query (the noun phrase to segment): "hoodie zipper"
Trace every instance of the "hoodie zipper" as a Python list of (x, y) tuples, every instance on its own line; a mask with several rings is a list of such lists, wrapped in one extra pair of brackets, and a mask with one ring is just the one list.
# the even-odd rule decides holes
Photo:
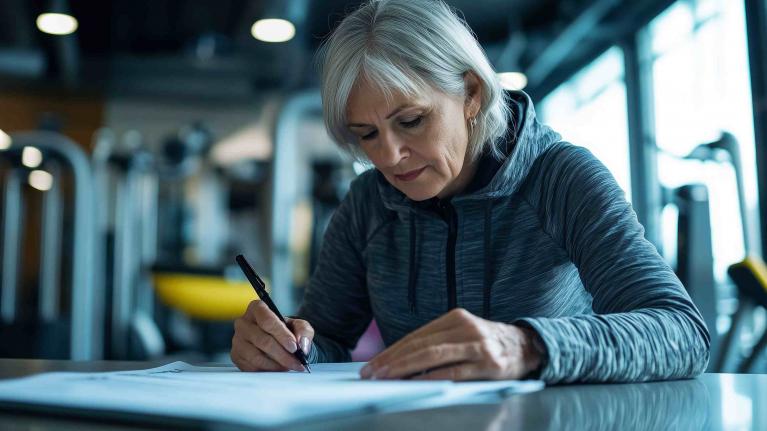
[(440, 200), (438, 204), (442, 217), (448, 225), (448, 232), (446, 256), (446, 270), (448, 305), (448, 311), (457, 307), (456, 279), (455, 270), (455, 251), (457, 235), (457, 216), (454, 208), (449, 200)]

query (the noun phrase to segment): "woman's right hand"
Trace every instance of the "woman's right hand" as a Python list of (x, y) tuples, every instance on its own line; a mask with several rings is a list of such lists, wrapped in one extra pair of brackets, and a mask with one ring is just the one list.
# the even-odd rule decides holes
[(249, 305), (244, 314), (234, 322), (235, 333), (232, 339), (232, 346), (230, 355), (233, 362), (241, 371), (285, 371), (289, 370), (304, 371), (304, 367), (293, 354), (299, 346), (304, 352), (308, 356), (314, 334), (314, 330), (306, 320), (287, 318), (287, 326), (260, 300), (254, 300)]

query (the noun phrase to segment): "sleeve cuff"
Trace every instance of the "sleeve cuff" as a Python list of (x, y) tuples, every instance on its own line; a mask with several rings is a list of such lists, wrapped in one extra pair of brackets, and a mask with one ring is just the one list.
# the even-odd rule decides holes
[(544, 351), (540, 368), (528, 377), (535, 378), (545, 381), (547, 383), (556, 383), (563, 380), (564, 376), (561, 376), (561, 354), (555, 333), (544, 320), (533, 318), (522, 318), (511, 323), (513, 324), (529, 328), (535, 331), (538, 335)]

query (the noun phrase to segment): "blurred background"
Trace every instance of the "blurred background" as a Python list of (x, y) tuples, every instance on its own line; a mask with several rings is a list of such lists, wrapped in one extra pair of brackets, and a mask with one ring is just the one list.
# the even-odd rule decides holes
[[(315, 263), (324, 228), (355, 176), (366, 168), (339, 154), (323, 128), (314, 51), (358, 0), (122, 0), (91, 2), (83, 0), (0, 0), (0, 357), (95, 359), (147, 359), (228, 360), (233, 321), (256, 296), (233, 261), (242, 252), (265, 280), (283, 314), (295, 313)], [(712, 371), (766, 372), (767, 270), (761, 257), (767, 236), (767, 0), (451, 0), (476, 34), (505, 87), (529, 92), (542, 119), (571, 142), (588, 148), (610, 168), (646, 229), (646, 235), (681, 278), (712, 331)], [(382, 347), (373, 324), (354, 351), (354, 359), (365, 360)]]

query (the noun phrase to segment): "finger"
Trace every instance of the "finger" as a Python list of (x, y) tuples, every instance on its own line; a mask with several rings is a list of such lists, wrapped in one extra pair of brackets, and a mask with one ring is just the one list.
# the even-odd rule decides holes
[(436, 333), (446, 331), (450, 331), (458, 327), (462, 327), (474, 319), (474, 315), (462, 308), (456, 308), (410, 333), (379, 354), (371, 361), (374, 365), (387, 362), (393, 357), (400, 353), (403, 346), (430, 335)]
[(297, 371), (303, 371), (304, 369), (300, 363), (291, 353), (287, 352), (284, 348), (272, 335), (267, 333), (259, 326), (244, 320), (236, 324), (237, 333), (241, 335), (242, 338), (261, 351), (267, 356), (287, 369), (291, 369)]
[(482, 331), (476, 321), (476, 317), (467, 311), (459, 309), (459, 311), (451, 312), (427, 325), (403, 338), (373, 358), (360, 372), (361, 378), (369, 378), (379, 368), (383, 367), (402, 356), (427, 347), (440, 344), (476, 341), (483, 336)]
[(233, 348), (230, 352), (230, 358), (232, 362), (239, 370), (244, 371), (250, 371), (250, 367), (241, 357), (239, 350)]
[(424, 373), (412, 377), (412, 380), (450, 380), (455, 381), (478, 380), (488, 379), (485, 371), (478, 363), (461, 363), (428, 371)]
[(260, 308), (260, 300), (256, 299), (249, 302), (248, 306), (245, 312), (242, 317), (247, 319), (250, 320), (255, 323), (256, 322), (255, 315), (255, 311), (259, 306)]
[(463, 308), (456, 308), (452, 310), (432, 321), (424, 325), (402, 338), (399, 342), (406, 342), (408, 339), (415, 338), (431, 333), (445, 331), (464, 324), (472, 319), (475, 316)]
[[(245, 347), (241, 346), (231, 351), (232, 362), (242, 371), (268, 371), (263, 368), (265, 366), (268, 368), (270, 364), (259, 358), (260, 355), (267, 359), (259, 350), (254, 347)], [(248, 344), (245, 340), (239, 343)], [(275, 365), (279, 368), (279, 363)], [(249, 350), (253, 350), (250, 352), (246, 352)]]
[(268, 333), (278, 341), (288, 352), (292, 353), (297, 350), (296, 340), (294, 336), (283, 322), (273, 313), (263, 301), (258, 300), (250, 302), (249, 309), (252, 305), (252, 312), (249, 314), (255, 319), (255, 323), (264, 331)]
[(473, 345), (468, 343), (451, 343), (445, 344), (433, 345), (402, 356), (392, 361), (386, 368), (385, 375), (376, 375), (376, 378), (396, 379), (403, 378), (419, 373), (425, 372), (429, 370), (464, 362), (470, 362), (478, 360), (477, 353)]
[(404, 351), (417, 348), (424, 347), (426, 343), (425, 339), (427, 339), (439, 331), (439, 325), (431, 325), (437, 321), (434, 321), (409, 334), (396, 342), (378, 354), (368, 362), (367, 366), (362, 369), (363, 373), (363, 377), (368, 377), (364, 375), (364, 372), (381, 367), (388, 363), (399, 355)]
[(287, 351), (275, 338), (258, 327), (253, 325), (253, 335), (249, 336), (249, 341), (262, 351), (264, 354), (282, 366), (295, 371), (304, 371), (304, 367), (293, 354)]
[(455, 335), (454, 331), (445, 331), (432, 334), (426, 334), (420, 337), (416, 337), (396, 343), (373, 358), (361, 371), (361, 378), (369, 378), (374, 374), (378, 374), (378, 369), (386, 366), (390, 366), (391, 363), (404, 355), (407, 355), (420, 350), (450, 342), (459, 342), (464, 340), (455, 339)]
[(265, 355), (259, 350), (253, 347), (249, 348), (245, 348), (233, 350), (232, 355), (233, 362), (235, 363), (240, 370), (249, 372), (258, 371), (287, 371), (287, 369)]
[(288, 326), (292, 331), (303, 353), (308, 355), (310, 351), (314, 335), (314, 328), (306, 321), (301, 319), (289, 318), (287, 320)]

